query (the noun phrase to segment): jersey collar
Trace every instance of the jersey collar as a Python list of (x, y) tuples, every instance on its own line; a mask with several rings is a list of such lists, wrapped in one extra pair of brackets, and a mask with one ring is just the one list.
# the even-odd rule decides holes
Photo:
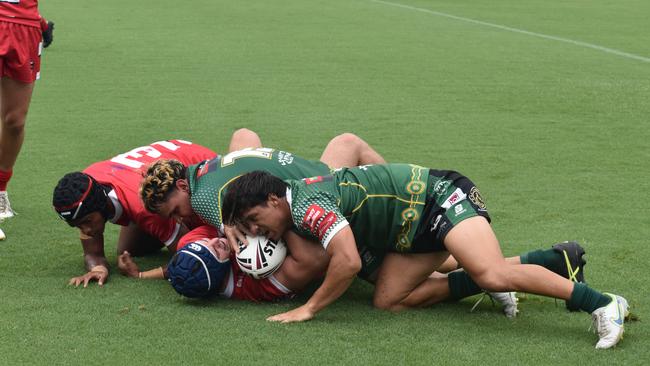
[(118, 224), (117, 223), (121, 217), (123, 212), (123, 208), (120, 202), (114, 189), (112, 189), (108, 194), (108, 196), (112, 203), (114, 208), (114, 215), (109, 221), (114, 224)]

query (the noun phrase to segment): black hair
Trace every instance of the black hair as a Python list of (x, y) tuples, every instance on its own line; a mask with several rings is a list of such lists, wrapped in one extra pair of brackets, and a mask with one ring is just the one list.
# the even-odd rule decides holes
[(230, 225), (234, 225), (242, 219), (242, 215), (250, 209), (258, 205), (265, 205), (271, 193), (280, 198), (285, 197), (288, 184), (282, 180), (264, 171), (253, 171), (239, 177), (228, 185), (222, 206), (222, 216), (224, 219), (224, 224)]

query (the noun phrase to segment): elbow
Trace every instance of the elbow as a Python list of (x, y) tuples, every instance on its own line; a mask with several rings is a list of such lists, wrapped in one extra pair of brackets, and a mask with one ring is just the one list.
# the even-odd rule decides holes
[(361, 269), (362, 265), (360, 257), (358, 255), (355, 257), (347, 257), (344, 266), (343, 264), (342, 272), (343, 272), (352, 277), (357, 275)]

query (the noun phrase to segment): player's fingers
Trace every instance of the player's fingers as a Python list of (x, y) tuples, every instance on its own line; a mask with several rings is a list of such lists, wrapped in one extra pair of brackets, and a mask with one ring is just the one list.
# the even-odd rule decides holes
[(285, 315), (283, 314), (279, 314), (277, 315), (271, 316), (266, 319), (268, 321), (273, 322), (277, 322), (282, 321), (282, 315)]

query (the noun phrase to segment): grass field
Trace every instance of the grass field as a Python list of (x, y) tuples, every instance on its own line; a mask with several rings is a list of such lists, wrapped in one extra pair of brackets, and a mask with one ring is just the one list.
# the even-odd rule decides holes
[[(644, 321), (650, 309), (647, 263), (650, 258), (650, 216), (647, 204), (650, 190), (650, 31), (647, 20), (650, 3), (640, 0), (600, 1), (568, 1), (282, 0), (212, 0), (139, 2), (120, 0), (41, 0), (41, 13), (56, 22), (54, 44), (43, 53), (42, 79), (37, 83), (28, 119), (27, 137), (9, 189), (18, 216), (0, 225), (9, 238), (0, 244), (0, 364), (293, 364), (297, 365), (360, 364), (377, 365), (428, 364), (647, 364), (650, 359), (650, 331)], [(264, 322), (265, 317), (294, 307), (303, 299), (281, 304), (251, 304), (231, 301), (199, 302), (182, 299), (164, 282), (138, 282), (114, 274), (105, 286), (80, 289), (67, 286), (68, 279), (85, 272), (76, 232), (58, 219), (51, 207), (51, 190), (62, 175), (138, 146), (168, 138), (184, 138), (225, 152), (232, 130), (245, 126), (258, 132), (265, 144), (317, 160), (328, 139), (348, 130), (362, 136), (389, 160), (458, 170), (475, 180), (484, 195), (505, 254), (512, 255), (567, 239), (579, 240), (588, 252), (587, 279), (594, 288), (626, 296), (641, 321), (628, 324), (625, 338), (615, 350), (594, 351), (596, 336), (588, 332), (589, 315), (564, 311), (563, 303), (532, 295), (522, 300), (520, 317), (510, 322), (488, 303), (469, 314), (474, 299), (396, 315), (371, 308), (371, 287), (359, 281), (338, 301), (307, 324), (281, 325)], [(114, 264), (117, 227), (111, 226), (106, 233), (107, 255)], [(138, 262), (150, 268), (166, 260), (165, 253)]]

